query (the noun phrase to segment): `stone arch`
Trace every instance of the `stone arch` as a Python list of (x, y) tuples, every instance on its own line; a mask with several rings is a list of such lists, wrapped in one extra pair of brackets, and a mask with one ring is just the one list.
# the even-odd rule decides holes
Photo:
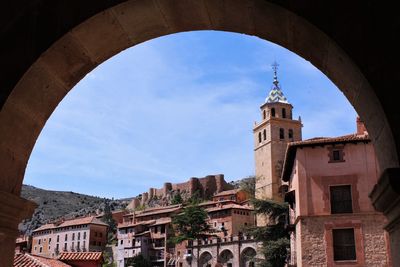
[(232, 267), (234, 263), (234, 255), (232, 251), (228, 249), (224, 249), (219, 253), (218, 258), (219, 262), (225, 266), (229, 266), (230, 263)]
[(204, 251), (204, 253), (203, 251), (199, 257), (198, 264), (199, 267), (211, 267), (213, 262), (213, 258), (211, 253), (208, 251)]
[(15, 238), (17, 225), (20, 220), (32, 213), (34, 206), (19, 198), (22, 183), (26, 166), (33, 147), (46, 121), (63, 98), (73, 86), (96, 66), (124, 49), (154, 38), (173, 33), (196, 30), (220, 30), (253, 35), (278, 44), (305, 58), (330, 78), (342, 91), (364, 121), (375, 146), (381, 171), (398, 165), (398, 155), (391, 127), (380, 102), (360, 69), (337, 43), (301, 16), (266, 0), (222, 1), (207, 0), (203, 1), (191, 0), (186, 1), (158, 0), (153, 1), (141, 0), (130, 0), (113, 6), (107, 5), (99, 6), (85, 13), (78, 25), (67, 24), (55, 35), (58, 41), (41, 42), (41, 56), (34, 58), (34, 63), (23, 69), (23, 76), (10, 77), (7, 85), (11, 86), (2, 103), (0, 115), (0, 164), (2, 172), (0, 178), (0, 190), (4, 196), (1, 207), (15, 207), (16, 213), (10, 216), (4, 211), (5, 224), (8, 228), (6, 235), (0, 242), (9, 244), (0, 257), (0, 262), (10, 265), (12, 257), (12, 243)]
[(255, 264), (256, 250), (254, 247), (248, 246), (250, 247), (246, 247), (241, 251), (240, 258), (240, 267), (253, 267), (255, 266), (251, 264)]

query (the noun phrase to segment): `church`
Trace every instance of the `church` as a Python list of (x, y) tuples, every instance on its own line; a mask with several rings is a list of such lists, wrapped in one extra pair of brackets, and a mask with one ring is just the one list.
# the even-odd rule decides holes
[[(291, 232), (289, 266), (325, 266), (329, 267), (340, 266), (392, 266), (389, 254), (390, 249), (388, 234), (383, 228), (387, 222), (384, 215), (374, 209), (368, 196), (378, 181), (379, 169), (374, 148), (363, 122), (357, 117), (356, 133), (335, 137), (318, 137), (302, 141), (302, 119), (294, 120), (292, 112), (293, 107), (282, 92), (277, 76), (277, 64), (273, 64), (274, 74), (273, 86), (264, 104), (260, 107), (262, 120), (253, 127), (254, 139), (256, 186), (256, 198), (288, 202), (290, 207), (288, 226)], [(263, 225), (267, 223), (263, 217), (257, 217), (257, 225)]]

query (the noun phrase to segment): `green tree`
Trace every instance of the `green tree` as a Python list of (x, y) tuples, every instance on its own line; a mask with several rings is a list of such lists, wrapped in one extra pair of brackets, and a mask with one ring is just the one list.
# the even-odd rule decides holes
[(151, 267), (151, 263), (141, 254), (140, 254), (136, 256), (128, 259), (127, 260), (125, 264), (125, 266), (142, 267)]
[(197, 191), (193, 192), (191, 196), (187, 199), (186, 204), (193, 205), (197, 205), (202, 202), (201, 192), (199, 190), (195, 190)]
[(108, 243), (111, 243), (114, 238), (117, 228), (117, 224), (113, 218), (112, 215), (111, 206), (109, 202), (109, 200), (105, 200), (105, 203), (104, 214), (102, 218), (102, 221), (109, 225), (107, 232), (107, 235)]
[(179, 204), (183, 203), (183, 199), (180, 193), (181, 192), (177, 192), (173, 197), (171, 201), (171, 203), (172, 205)]
[(255, 199), (252, 200), (256, 213), (266, 216), (268, 222), (266, 226), (258, 227), (251, 227), (246, 230), (247, 233), (253, 235), (255, 239), (262, 242), (261, 252), (264, 256), (265, 259), (259, 260), (258, 266), (263, 267), (284, 267), (288, 257), (288, 251), (290, 243), (289, 238), (289, 233), (286, 226), (288, 211), (288, 207), (287, 203), (281, 203), (271, 200), (263, 200)]
[(175, 236), (170, 240), (176, 244), (180, 243), (185, 240), (192, 240), (200, 238), (204, 236), (210, 229), (209, 225), (207, 223), (207, 212), (197, 204), (191, 204), (185, 207), (181, 213), (173, 217), (172, 220), (173, 227), (175, 231)]
[(248, 193), (251, 199), (255, 197), (255, 188), (256, 180), (255, 176), (249, 176), (249, 177), (242, 179), (239, 183), (239, 188), (244, 191)]

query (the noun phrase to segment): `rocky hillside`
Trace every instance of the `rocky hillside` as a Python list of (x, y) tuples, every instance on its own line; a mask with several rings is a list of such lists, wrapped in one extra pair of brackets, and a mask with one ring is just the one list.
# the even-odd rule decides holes
[(117, 210), (125, 208), (130, 199), (120, 200), (114, 200), (76, 193), (73, 192), (45, 190), (28, 185), (23, 185), (21, 195), (24, 198), (33, 201), (39, 205), (37, 209), (36, 209), (32, 218), (23, 222), (19, 226), (19, 228), (22, 233), (28, 233), (49, 221), (62, 217), (71, 218), (92, 214), (98, 214), (102, 212), (105, 206), (105, 203), (108, 202), (112, 210)]

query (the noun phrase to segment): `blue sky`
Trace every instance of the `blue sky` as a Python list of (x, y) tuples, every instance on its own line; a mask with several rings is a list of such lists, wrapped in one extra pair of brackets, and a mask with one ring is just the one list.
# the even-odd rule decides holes
[(175, 34), (155, 39), (138, 45), (122, 52), (100, 65), (77, 84), (59, 105), (48, 121), (37, 141), (27, 167), (24, 183), (47, 189), (71, 191), (100, 196), (118, 198), (135, 196), (151, 187), (161, 187), (165, 181), (181, 182), (193, 177), (224, 173), (227, 182), (254, 174), (253, 142), (252, 129), (254, 122), (260, 120), (259, 108), (272, 86), (271, 64), (276, 60), (280, 65), (278, 76), (283, 92), (294, 107), (294, 117), (302, 116), (304, 139), (319, 136), (336, 136), (354, 132), (356, 113), (344, 96), (329, 79), (307, 61), (279, 46), (255, 37), (232, 33), (207, 31)]

